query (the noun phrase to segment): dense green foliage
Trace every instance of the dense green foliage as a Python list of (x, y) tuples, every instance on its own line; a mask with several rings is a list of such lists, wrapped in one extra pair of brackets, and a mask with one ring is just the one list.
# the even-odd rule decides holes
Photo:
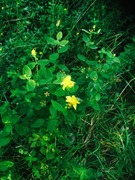
[(0, 21), (1, 25), (0, 30), (0, 113), (1, 117), (0, 124), (0, 180), (34, 180), (38, 179), (43, 180), (88, 180), (97, 179), (114, 180), (133, 179), (135, 170), (135, 114), (133, 97), (135, 93), (134, 88), (135, 87), (134, 80), (135, 39), (132, 25), (126, 25), (131, 21), (130, 17), (123, 17), (122, 11), (120, 11), (116, 4), (112, 4), (111, 1), (105, 2), (101, 0), (77, 0), (73, 1), (69, 0), (52, 0), (48, 1), (42, 0), (29, 1), (19, 0), (17, 1), (5, 0), (0, 1)]

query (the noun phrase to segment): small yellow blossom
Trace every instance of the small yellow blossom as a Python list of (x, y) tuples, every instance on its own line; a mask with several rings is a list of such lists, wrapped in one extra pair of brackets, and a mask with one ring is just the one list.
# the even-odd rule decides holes
[(50, 96), (50, 93), (48, 91), (43, 94), (47, 97)]
[(37, 53), (35, 48), (31, 51), (31, 55), (35, 58)]
[(41, 101), (40, 104), (42, 107), (46, 105), (46, 101)]
[(39, 52), (40, 55), (44, 54), (42, 53), (44, 52)]
[(67, 102), (69, 107), (73, 106), (73, 107), (76, 111), (77, 105), (78, 104), (80, 104), (79, 100), (78, 99), (78, 98), (73, 95), (71, 96), (66, 96), (66, 102)]
[(58, 27), (60, 25), (61, 21), (59, 20), (57, 20), (56, 27)]
[(69, 75), (65, 77), (61, 83), (62, 87), (63, 85), (62, 89), (65, 90), (65, 88), (72, 88), (74, 86), (75, 82), (71, 81), (71, 76)]
[(77, 32), (76, 35), (79, 35), (79, 32)]

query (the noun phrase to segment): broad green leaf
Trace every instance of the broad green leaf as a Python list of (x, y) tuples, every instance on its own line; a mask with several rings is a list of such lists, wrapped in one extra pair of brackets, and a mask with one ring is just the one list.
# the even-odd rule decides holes
[(51, 104), (49, 109), (51, 116), (51, 117), (55, 118), (57, 115), (57, 111)]
[(75, 114), (71, 111), (69, 109), (68, 112), (66, 116), (65, 117), (65, 118), (69, 124), (70, 122), (71, 124), (75, 122), (76, 118)]
[(113, 60), (114, 62), (119, 63), (120, 63), (120, 61), (118, 57), (114, 57)]
[(45, 71), (45, 75), (46, 79), (49, 79), (53, 77), (51, 70), (48, 68), (46, 68)]
[(5, 127), (7, 133), (13, 132), (12, 131), (12, 124), (10, 123), (8, 124), (6, 124)]
[(16, 124), (18, 121), (20, 117), (19, 116), (15, 114), (16, 115), (12, 115), (11, 118), (11, 122), (12, 124)]
[(25, 65), (23, 68), (23, 74), (27, 76), (25, 77), (31, 77), (32, 73), (30, 68), (28, 67), (30, 66)]
[(95, 100), (98, 101), (101, 99), (101, 94), (99, 92), (97, 95), (96, 93)]
[(90, 46), (90, 49), (97, 49), (98, 47), (94, 44), (90, 44), (89, 48)]
[(47, 126), (48, 131), (51, 132), (52, 132), (57, 128), (58, 124), (59, 124), (57, 119), (49, 119)]
[(3, 146), (7, 145), (10, 141), (10, 138), (6, 137), (0, 137), (0, 147)]
[(63, 40), (59, 42), (60, 47), (61, 46), (64, 46), (68, 44), (69, 41), (67, 40)]
[(55, 62), (59, 57), (59, 53), (54, 53), (49, 56), (49, 60), (54, 63), (55, 63)]
[(55, 95), (59, 97), (67, 95), (66, 94), (66, 92), (61, 89), (63, 88), (58, 88), (54, 93)]
[(61, 40), (63, 35), (61, 31), (59, 32), (58, 32), (56, 36), (57, 40)]
[(37, 119), (31, 126), (34, 128), (38, 128), (44, 125), (44, 120), (42, 119)]
[(90, 100), (90, 104), (92, 108), (96, 110), (100, 110), (100, 107), (98, 103), (94, 100)]
[(70, 46), (66, 45), (62, 47), (61, 46), (58, 50), (58, 53), (63, 53), (67, 51), (69, 47)]
[(90, 74), (90, 78), (94, 81), (96, 81), (98, 79), (98, 75), (96, 71), (92, 71)]
[(82, 61), (86, 61), (87, 59), (84, 55), (80, 54), (77, 54), (78, 59)]
[(32, 69), (36, 66), (36, 63), (34, 62), (32, 62), (28, 64), (29, 68)]
[(83, 41), (86, 43), (87, 43), (91, 40), (90, 39), (84, 32), (82, 39), (83, 37)]
[(62, 64), (59, 64), (59, 69), (60, 69), (65, 72), (69, 72), (69, 71), (68, 67)]
[(58, 111), (63, 112), (64, 110), (64, 109), (61, 104), (60, 105), (57, 101), (51, 100), (51, 102), (54, 108)]
[(35, 81), (31, 79), (27, 81), (26, 86), (27, 91), (33, 91), (35, 89), (36, 85)]
[(50, 61), (47, 59), (44, 59), (40, 60), (36, 63), (42, 67), (47, 66), (45, 65), (49, 64)]
[(28, 131), (28, 127), (25, 126), (21, 124), (19, 125), (16, 124), (15, 127), (15, 133), (18, 135), (22, 136), (26, 136)]
[(48, 43), (48, 44), (55, 45), (57, 44), (56, 40), (50, 37), (46, 37), (46, 39)]
[(14, 164), (12, 161), (1, 161), (0, 164), (0, 171), (5, 171), (12, 167)]
[(109, 64), (105, 63), (103, 66), (103, 68), (106, 72), (110, 67)]
[(10, 118), (11, 116), (6, 114), (5, 116), (3, 113), (2, 118), (2, 122), (5, 124), (9, 124), (10, 122)]
[(39, 85), (42, 85), (40, 86), (48, 84), (52, 79), (53, 78), (48, 78), (50, 79), (40, 79), (39, 81)]

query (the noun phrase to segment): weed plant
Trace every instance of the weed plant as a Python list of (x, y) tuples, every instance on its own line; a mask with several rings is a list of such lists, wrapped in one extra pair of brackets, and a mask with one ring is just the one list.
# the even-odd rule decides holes
[(135, 90), (134, 78), (135, 40), (134, 34), (131, 34), (133, 26), (127, 26), (128, 18), (123, 18), (122, 12), (110, 1), (106, 2), (101, 0), (77, 0), (73, 1), (69, 0), (29, 1), (20, 0), (16, 1), (6, 0), (1, 0), (0, 5), (0, 99), (0, 112), (1, 116), (0, 125), (0, 180), (79, 180), (113, 180), (134, 179), (135, 175), (135, 140), (135, 113), (133, 101)]

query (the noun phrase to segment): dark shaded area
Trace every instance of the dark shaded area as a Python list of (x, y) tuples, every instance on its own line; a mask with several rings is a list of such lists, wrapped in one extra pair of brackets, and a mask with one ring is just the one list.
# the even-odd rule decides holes
[(132, 0), (122, 1), (124, 0), (120, 0), (118, 1), (122, 8), (123, 8), (123, 13), (124, 11), (125, 15), (130, 15), (134, 16), (135, 19), (135, 12), (134, 1)]

